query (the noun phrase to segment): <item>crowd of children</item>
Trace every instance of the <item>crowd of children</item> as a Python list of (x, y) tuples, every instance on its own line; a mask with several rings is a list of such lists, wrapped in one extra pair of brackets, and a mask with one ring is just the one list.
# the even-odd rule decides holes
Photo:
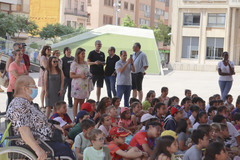
[(233, 99), (231, 95), (226, 96), (225, 103), (218, 94), (211, 96), (207, 105), (203, 99), (195, 94), (191, 94), (191, 90), (185, 90), (185, 97), (180, 101), (178, 97), (174, 96), (170, 98), (168, 96), (168, 88), (163, 86), (161, 95), (156, 99), (156, 93), (152, 90), (148, 92), (145, 100), (142, 104), (137, 98), (130, 98), (130, 107), (120, 107), (120, 99), (116, 97), (111, 99), (107, 97), (102, 98), (97, 106), (94, 100), (90, 99), (82, 105), (81, 110), (72, 122), (67, 113), (66, 103), (62, 101), (56, 103), (56, 108), (57, 112), (52, 115), (50, 119), (58, 122), (63, 129), (66, 140), (72, 147), (75, 152), (78, 159), (91, 160), (97, 159), (112, 160), (133, 159), (139, 160), (143, 159), (160, 160), (203, 160), (220, 160), (239, 159), (240, 149), (240, 96), (236, 101), (236, 108), (233, 104)]

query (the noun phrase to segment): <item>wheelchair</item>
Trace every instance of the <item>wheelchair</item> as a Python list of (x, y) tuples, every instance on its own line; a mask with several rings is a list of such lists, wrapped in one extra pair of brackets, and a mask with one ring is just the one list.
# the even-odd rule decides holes
[[(0, 120), (3, 118), (5, 118), (5, 123), (6, 129), (2, 138), (0, 142), (0, 159), (3, 160), (37, 160), (37, 157), (32, 149), (28, 146), (22, 147), (24, 146), (17, 146), (15, 143), (16, 140), (20, 140), (21, 138), (21, 136), (15, 136), (14, 137), (12, 128), (11, 123), (10, 121), (6, 119), (6, 112), (2, 113), (0, 113)], [(56, 160), (54, 159), (61, 160), (72, 160), (72, 158), (65, 156), (55, 156), (54, 153), (53, 149), (45, 142), (43, 141), (39, 138), (34, 138), (40, 142), (40, 146), (46, 151), (47, 156), (47, 160)], [(4, 141), (5, 145), (6, 146), (2, 146)]]

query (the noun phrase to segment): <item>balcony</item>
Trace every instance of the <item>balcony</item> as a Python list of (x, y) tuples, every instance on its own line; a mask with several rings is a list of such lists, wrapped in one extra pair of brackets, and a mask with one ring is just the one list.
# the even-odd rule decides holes
[(65, 11), (64, 14), (74, 15), (77, 16), (86, 17), (87, 19), (87, 12), (82, 12), (84, 11), (77, 10), (77, 8), (71, 9), (66, 9), (65, 7)]
[(229, 0), (229, 3), (230, 7), (240, 7), (240, 0)]

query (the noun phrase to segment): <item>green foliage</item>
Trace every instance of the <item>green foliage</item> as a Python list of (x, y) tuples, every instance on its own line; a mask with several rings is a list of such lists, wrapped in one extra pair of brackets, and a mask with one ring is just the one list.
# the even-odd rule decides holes
[(56, 24), (49, 24), (45, 27), (43, 27), (42, 31), (40, 33), (40, 37), (44, 39), (52, 38), (57, 37), (58, 37), (69, 34), (76, 32), (77, 31), (73, 28), (69, 26), (66, 26), (58, 23)]
[(152, 29), (148, 26), (146, 25), (142, 25), (138, 28), (147, 29)]
[(6, 35), (7, 34), (14, 37), (15, 33), (19, 33), (17, 39), (22, 31), (23, 32), (31, 34), (33, 36), (37, 35), (38, 33), (38, 27), (35, 22), (28, 19), (27, 17), (18, 15), (11, 15), (4, 13), (0, 13), (0, 36), (5, 37)]
[(129, 15), (126, 15), (126, 17), (122, 19), (122, 26), (129, 27), (136, 27), (136, 25)]
[(15, 33), (17, 33), (17, 27), (15, 21), (15, 17), (13, 15), (9, 15), (5, 13), (0, 13), (0, 35), (1, 37), (5, 37), (6, 35), (7, 34), (11, 36), (14, 36)]
[(38, 49), (39, 48), (38, 44), (33, 42), (33, 43), (30, 44), (30, 47), (34, 49)]
[(170, 44), (171, 36), (168, 34), (171, 33), (171, 27), (166, 25), (161, 21), (157, 24), (159, 25), (152, 30), (154, 30), (154, 34), (157, 42), (164, 42), (164, 45), (168, 45)]

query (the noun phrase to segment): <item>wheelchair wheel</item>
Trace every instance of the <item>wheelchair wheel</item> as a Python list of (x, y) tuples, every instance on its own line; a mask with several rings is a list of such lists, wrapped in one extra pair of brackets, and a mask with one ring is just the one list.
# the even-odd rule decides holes
[(14, 146), (10, 146), (10, 147), (1, 148), (0, 151), (0, 159), (9, 160), (37, 160), (37, 158), (33, 153), (26, 149), (21, 147)]

